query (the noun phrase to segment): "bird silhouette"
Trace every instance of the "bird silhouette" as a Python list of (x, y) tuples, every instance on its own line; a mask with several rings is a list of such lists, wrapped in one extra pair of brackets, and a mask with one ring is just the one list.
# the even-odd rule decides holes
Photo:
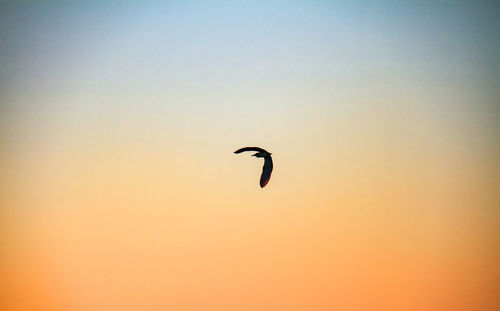
[(237, 154), (247, 151), (254, 151), (258, 153), (251, 155), (260, 158), (264, 158), (264, 164), (260, 180), (260, 187), (263, 188), (269, 182), (273, 168), (273, 164), (271, 156), (271, 153), (261, 148), (257, 147), (246, 147), (238, 149), (233, 153)]

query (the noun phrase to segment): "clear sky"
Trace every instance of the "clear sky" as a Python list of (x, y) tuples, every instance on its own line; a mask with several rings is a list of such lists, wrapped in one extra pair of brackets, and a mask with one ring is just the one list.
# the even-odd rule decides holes
[[(383, 1), (36, 1), (3, 1), (0, 5), (0, 256), (2, 310), (493, 310), (500, 307), (497, 291), (500, 286), (499, 213), (500, 9), (493, 1)], [(272, 178), (264, 189), (258, 185), (263, 160), (232, 152), (240, 147), (256, 145), (272, 151), (275, 166)]]

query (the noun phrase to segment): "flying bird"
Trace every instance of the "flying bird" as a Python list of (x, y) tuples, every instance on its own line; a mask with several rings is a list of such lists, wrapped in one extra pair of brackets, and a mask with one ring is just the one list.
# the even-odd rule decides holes
[(252, 155), (258, 158), (264, 158), (264, 164), (260, 180), (260, 187), (263, 188), (269, 182), (273, 168), (273, 164), (271, 156), (271, 153), (261, 148), (257, 147), (246, 147), (239, 149), (234, 152), (236, 154), (247, 151), (251, 151), (258, 152)]

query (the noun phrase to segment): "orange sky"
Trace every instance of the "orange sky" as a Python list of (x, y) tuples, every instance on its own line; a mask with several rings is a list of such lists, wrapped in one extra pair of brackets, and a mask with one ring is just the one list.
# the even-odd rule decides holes
[[(431, 310), (495, 310), (499, 307), (498, 190), (498, 92), (489, 69), (473, 66), (479, 60), (498, 66), (479, 47), (489, 38), (487, 33), (472, 46), (473, 29), (486, 28), (489, 21), (485, 8), (443, 4), (393, 8), (389, 22), (382, 7), (315, 4), (230, 5), (217, 7), (203, 5), (146, 4), (69, 5), (7, 6), (6, 25), (14, 26), (27, 19), (30, 25), (1, 31), (12, 45), (2, 60), (11, 76), (3, 75), (0, 175), (1, 270), (0, 299), (4, 310)], [(262, 161), (233, 151), (244, 146), (258, 145), (272, 152), (275, 166), (270, 183), (262, 190), (258, 185)], [(468, 29), (457, 29), (465, 15)]]

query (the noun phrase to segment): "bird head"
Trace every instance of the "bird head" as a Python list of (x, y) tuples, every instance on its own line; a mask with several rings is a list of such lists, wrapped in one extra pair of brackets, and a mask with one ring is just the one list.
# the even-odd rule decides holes
[(251, 155), (259, 158), (261, 158), (266, 157), (271, 155), (271, 153), (265, 152), (259, 152), (257, 153), (253, 154), (255, 155)]

